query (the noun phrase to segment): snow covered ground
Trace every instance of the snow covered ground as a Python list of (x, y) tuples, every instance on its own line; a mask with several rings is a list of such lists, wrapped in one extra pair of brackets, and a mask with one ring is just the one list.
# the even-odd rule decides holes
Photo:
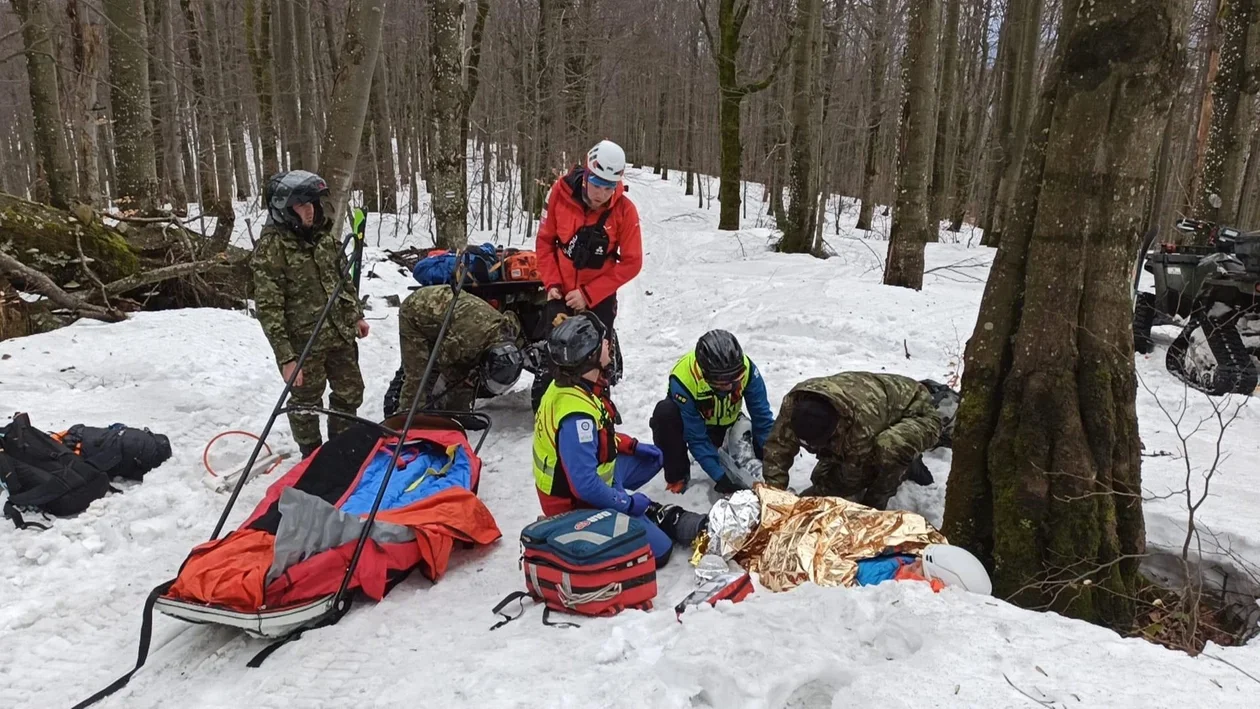
[[(447, 576), (434, 585), (413, 576), (377, 605), (360, 605), (336, 626), (313, 631), (275, 653), (260, 669), (244, 665), (265, 643), (219, 627), (193, 626), (158, 615), (150, 660), (128, 686), (99, 707), (532, 706), (771, 707), (886, 706), (979, 707), (1260, 706), (1260, 684), (1229, 664), (1260, 678), (1260, 645), (1212, 649), (1195, 658), (1058, 616), (1025, 611), (998, 600), (903, 583), (856, 589), (801, 588), (781, 595), (760, 591), (740, 604), (690, 610), (679, 624), (671, 609), (690, 589), (691, 570), (680, 555), (661, 573), (657, 611), (580, 620), (581, 629), (557, 630), (539, 624), (540, 607), (493, 633), (491, 606), (522, 585), (517, 532), (538, 514), (529, 467), (531, 421), (526, 374), (514, 393), (486, 404), (496, 423), (482, 454), (486, 466), (480, 493), (505, 533), (502, 541), (476, 552), (457, 552)], [(69, 707), (132, 667), (144, 596), (175, 573), (190, 548), (208, 537), (227, 497), (203, 486), (202, 448), (221, 430), (260, 431), (283, 384), (257, 323), (241, 312), (188, 310), (140, 314), (114, 326), (86, 321), (48, 334), (0, 343), (0, 410), (29, 412), (35, 425), (53, 431), (74, 423), (145, 425), (172, 438), (173, 458), (138, 484), (43, 532), (0, 526), (0, 648), (0, 707)], [(979, 247), (978, 231), (942, 235), (953, 243), (929, 244), (923, 292), (880, 286), (886, 218), (871, 239), (853, 229), (853, 205), (825, 229), (835, 257), (826, 260), (769, 253), (770, 230), (716, 231), (717, 209), (698, 208), (677, 183), (629, 169), (630, 195), (641, 212), (646, 257), (642, 275), (621, 291), (619, 321), (627, 377), (613, 392), (629, 434), (651, 439), (647, 422), (672, 364), (707, 329), (733, 330), (766, 376), (772, 407), (798, 379), (854, 368), (947, 380), (960, 371), (963, 346), (973, 327), (992, 250)], [(1143, 462), (1148, 534), (1154, 545), (1180, 548), (1186, 525), (1187, 480), (1176, 433), (1158, 403), (1175, 416), (1185, 407), (1185, 433), (1213, 409), (1206, 397), (1185, 391), (1162, 367), (1168, 331), (1156, 354), (1138, 358), (1140, 423), (1147, 454)], [(1240, 556), (1260, 563), (1260, 410), (1247, 405), (1223, 438), (1228, 454), (1218, 467), (1199, 520)], [(398, 364), (397, 318), (383, 296), (405, 293), (411, 278), (385, 259), (382, 249), (430, 243), (422, 228), (409, 241), (396, 220), (371, 219), (367, 230), (371, 334), (360, 346), (367, 391), (361, 415), (378, 418), (387, 383)], [(928, 488), (906, 484), (894, 501), (939, 524), (950, 457), (942, 450), (927, 457), (938, 482)], [(1199, 490), (1214, 453), (1215, 434), (1208, 425), (1190, 442), (1191, 490)], [(697, 483), (681, 498), (667, 494), (658, 480), (647, 487), (648, 495), (704, 511), (716, 497), (696, 469)], [(261, 497), (269, 478), (247, 485), (227, 525), (239, 524)], [(212, 453), (212, 465), (225, 466), (244, 458), (248, 442), (225, 440)], [(276, 448), (294, 448), (283, 416), (269, 439)], [(812, 460), (804, 453), (793, 472), (793, 487), (806, 485)], [(235, 240), (250, 243), (243, 218)]]

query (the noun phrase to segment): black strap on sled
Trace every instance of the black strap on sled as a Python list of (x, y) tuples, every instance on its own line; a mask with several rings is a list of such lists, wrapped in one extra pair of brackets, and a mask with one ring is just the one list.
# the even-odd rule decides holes
[(137, 660), (135, 667), (106, 687), (73, 707), (73, 709), (83, 709), (111, 695), (128, 684), (131, 678), (146, 662), (150, 648), (153, 622), (153, 611), (157, 599), (166, 593), (174, 583), (176, 579), (172, 579), (156, 587), (152, 590), (144, 605)]

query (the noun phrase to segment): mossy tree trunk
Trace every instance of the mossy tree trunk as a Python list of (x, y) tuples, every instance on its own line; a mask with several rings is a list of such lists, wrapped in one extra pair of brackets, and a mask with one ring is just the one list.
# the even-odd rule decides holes
[(1144, 549), (1129, 277), (1143, 219), (1151, 168), (1161, 135), (1149, 126), (1161, 125), (1179, 82), (1184, 60), (1185, 4), (1179, 0), (1071, 0), (1065, 2), (1054, 61), (1041, 99), (1003, 239), (984, 293), (977, 325), (967, 347), (952, 470), (947, 490), (944, 531), (952, 543), (968, 547), (991, 567), (995, 594), (1026, 607), (1047, 608), (1075, 617), (1125, 629), (1133, 620), (1139, 558)]

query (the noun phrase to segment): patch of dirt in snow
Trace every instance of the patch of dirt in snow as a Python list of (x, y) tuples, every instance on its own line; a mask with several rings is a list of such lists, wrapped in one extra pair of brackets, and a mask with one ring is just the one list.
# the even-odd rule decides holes
[[(690, 590), (691, 575), (682, 550), (659, 574), (658, 610), (579, 620), (579, 629), (557, 630), (540, 625), (541, 607), (529, 606), (521, 619), (491, 633), (492, 605), (520, 587), (518, 531), (539, 514), (530, 471), (529, 375), (509, 395), (483, 404), (496, 422), (482, 452), (485, 469), (480, 492), (505, 536), (489, 548), (456, 552), (447, 575), (434, 585), (414, 575), (378, 604), (362, 603), (336, 626), (311, 631), (251, 671), (244, 663), (267, 644), (224, 629), (157, 618), (150, 663), (102, 707), (517, 706), (788, 707), (849, 706), (1022, 706), (1030, 702), (1019, 690), (1057, 706), (1109, 706), (1117, 695), (1136, 706), (1255, 706), (1255, 683), (1220, 661), (1177, 653), (1053, 615), (1029, 613), (997, 600), (900, 583), (861, 589), (800, 588), (784, 595), (760, 590), (746, 602), (690, 609), (678, 623), (671, 607)], [(172, 576), (190, 549), (207, 538), (227, 498), (202, 485), (201, 449), (220, 430), (260, 431), (283, 385), (257, 322), (240, 312), (189, 310), (140, 314), (117, 326), (85, 322), (49, 334), (0, 343), (0, 399), (6, 413), (28, 411), (36, 425), (52, 430), (75, 423), (144, 425), (171, 437), (174, 457), (145, 480), (40, 533), (0, 527), (0, 645), (15, 649), (0, 666), (0, 706), (65, 706), (86, 697), (131, 667), (142, 605), (149, 589)], [(946, 380), (962, 367), (958, 359), (975, 321), (990, 250), (967, 247), (967, 232), (928, 246), (925, 290), (917, 292), (880, 285), (887, 217), (876, 217), (876, 240), (852, 229), (857, 213), (846, 204), (837, 236), (829, 215), (826, 240), (837, 255), (825, 260), (770, 253), (774, 233), (750, 220), (741, 232), (716, 231), (717, 208), (703, 210), (672, 181), (629, 169), (630, 196), (640, 210), (646, 255), (643, 271), (618, 297), (627, 378), (613, 391), (628, 433), (650, 441), (648, 418), (665, 391), (667, 371), (703, 332), (718, 326), (734, 331), (766, 377), (772, 408), (799, 379), (851, 368)], [(384, 304), (385, 295), (405, 296), (413, 280), (385, 258), (384, 249), (430, 244), (424, 226), (370, 214), (365, 287), (372, 334), (359, 345), (367, 389), (360, 415), (379, 418), (384, 390), (398, 365), (397, 310)], [(1201, 518), (1244, 551), (1260, 549), (1260, 441), (1236, 432)], [(928, 488), (906, 483), (893, 500), (940, 523), (951, 453), (935, 450), (925, 457), (937, 481)], [(1174, 544), (1185, 531), (1177, 499), (1147, 501), (1148, 528), (1155, 543)], [(685, 495), (668, 494), (658, 479), (643, 489), (652, 498), (705, 511), (718, 497), (697, 465)], [(1141, 391), (1138, 408), (1148, 453), (1177, 442), (1149, 392)], [(1151, 496), (1186, 483), (1180, 460), (1145, 458), (1144, 483)], [(1163, 401), (1174, 392), (1159, 360), (1139, 358), (1139, 371)], [(247, 485), (227, 525), (233, 529), (262, 497), (268, 479)], [(1208, 651), (1260, 675), (1260, 647)], [(793, 470), (792, 486), (807, 486), (813, 458), (803, 453)], [(286, 418), (279, 418), (269, 441), (292, 451)], [(1249, 407), (1236, 426), (1255, 431), (1258, 414)], [(1200, 465), (1212, 448), (1196, 437), (1191, 449)], [(1186, 407), (1195, 416), (1212, 411), (1192, 396)], [(242, 219), (235, 241), (249, 244)], [(224, 444), (223, 460), (243, 447)], [(495, 240), (481, 231), (471, 241)]]

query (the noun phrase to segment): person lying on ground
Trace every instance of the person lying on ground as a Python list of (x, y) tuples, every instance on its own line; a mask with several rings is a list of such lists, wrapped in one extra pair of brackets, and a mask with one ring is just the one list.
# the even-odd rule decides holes
[(886, 509), (888, 501), (897, 491), (915, 457), (936, 445), (942, 424), (928, 389), (912, 378), (894, 374), (862, 372), (847, 372), (804, 380), (793, 387), (783, 399), (777, 420), (763, 450), (763, 473), (765, 482), (774, 488), (787, 489), (790, 469), (801, 446), (819, 459), (811, 474), (811, 485), (801, 496), (837, 496), (880, 510)]
[(724, 468), (718, 452), (732, 426), (744, 416), (743, 409), (746, 403), (751, 417), (754, 455), (759, 460), (774, 423), (774, 417), (767, 396), (765, 384), (757, 367), (744, 353), (736, 337), (726, 330), (714, 329), (701, 336), (694, 349), (679, 359), (669, 374), (667, 396), (657, 403), (650, 421), (654, 444), (663, 452), (665, 478), (668, 490), (678, 493), (684, 492), (690, 480), (689, 452), (707, 475), (714, 481), (714, 489), (721, 494), (728, 494), (749, 486)]
[(605, 372), (611, 361), (610, 346), (604, 326), (595, 316), (585, 313), (568, 318), (553, 329), (547, 343), (553, 378), (542, 398), (535, 419), (533, 443), (533, 472), (542, 512), (546, 517), (584, 508), (613, 510), (642, 520), (658, 567), (667, 563), (674, 542), (644, 515), (652, 500), (637, 490), (653, 479), (662, 468), (662, 455), (657, 448), (615, 431), (616, 408), (608, 397)]

